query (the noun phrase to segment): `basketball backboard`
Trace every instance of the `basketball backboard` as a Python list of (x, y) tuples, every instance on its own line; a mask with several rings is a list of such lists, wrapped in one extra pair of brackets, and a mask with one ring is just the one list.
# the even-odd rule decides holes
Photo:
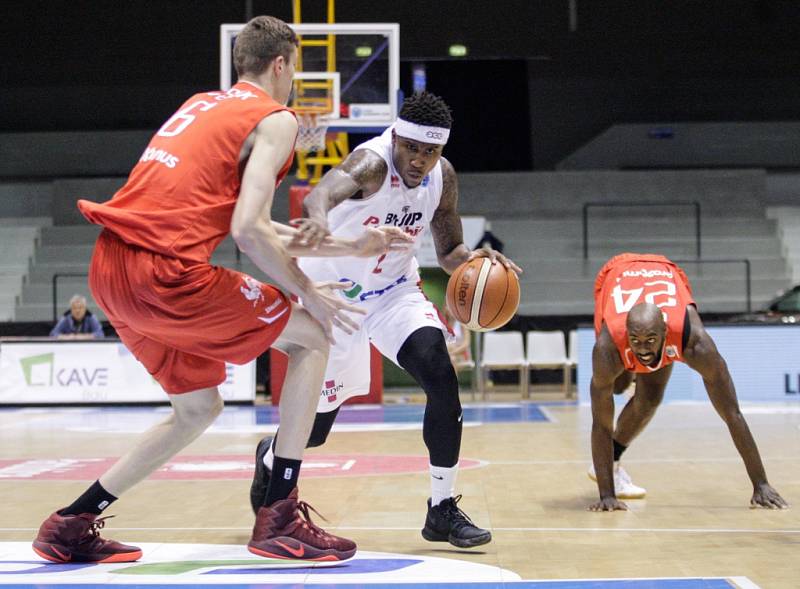
[[(380, 132), (394, 122), (397, 116), (399, 99), (399, 27), (398, 23), (318, 24), (290, 24), (301, 40), (295, 86), (289, 105), (300, 111), (310, 109), (320, 112), (324, 111), (331, 131), (360, 132)], [(220, 28), (220, 87), (227, 90), (235, 81), (236, 76), (232, 58), (234, 40), (245, 24), (223, 24)]]

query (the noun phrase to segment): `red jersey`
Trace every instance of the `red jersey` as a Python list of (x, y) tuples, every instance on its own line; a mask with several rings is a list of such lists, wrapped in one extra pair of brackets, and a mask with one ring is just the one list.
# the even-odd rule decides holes
[[(683, 358), (683, 335), (687, 306), (694, 304), (688, 279), (683, 270), (664, 256), (652, 254), (625, 253), (614, 257), (605, 264), (598, 274), (595, 283), (595, 304), (594, 325), (597, 336), (605, 323), (618, 350), (626, 370), (641, 373), (652, 372)], [(666, 317), (667, 332), (659, 364), (653, 368), (640, 363), (630, 348), (627, 339), (626, 320), (629, 311), (640, 302), (652, 303), (659, 307)]]
[[(273, 113), (287, 109), (255, 85), (240, 81), (229, 90), (196, 94), (188, 100), (155, 134), (131, 173), (126, 184), (107, 202), (100, 204), (83, 200), (78, 202), (79, 209), (90, 222), (106, 227), (127, 243), (164, 255), (202, 263), (208, 262), (215, 248), (229, 234), (232, 215), (240, 189), (243, 164), (239, 159), (244, 142), (261, 120)], [(292, 163), (293, 153), (284, 164), (278, 175), (278, 183), (283, 179)]]

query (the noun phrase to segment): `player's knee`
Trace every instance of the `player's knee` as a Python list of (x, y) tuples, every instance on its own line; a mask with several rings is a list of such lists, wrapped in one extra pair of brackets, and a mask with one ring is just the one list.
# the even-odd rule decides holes
[(213, 398), (201, 409), (201, 413), (197, 418), (198, 422), (204, 422), (206, 428), (211, 425), (222, 412), (224, 407), (224, 402), (221, 396), (218, 395)]
[(449, 422), (457, 420), (461, 412), (461, 407), (458, 392), (458, 382), (456, 374), (446, 355), (433, 355), (427, 359), (420, 359), (418, 370), (413, 375), (425, 393), (427, 398), (428, 410), (433, 413), (439, 419)]
[(179, 403), (174, 404), (175, 415), (180, 421), (193, 427), (205, 429), (209, 425), (219, 416), (224, 407), (224, 401), (217, 391), (212, 394), (200, 394), (190, 399), (183, 400)]
[(304, 346), (309, 351), (320, 355), (324, 355), (327, 362), (327, 358), (330, 348), (330, 344), (322, 327), (315, 321), (313, 323), (313, 330), (309, 331), (307, 340)]
[(294, 305), (291, 317), (287, 325), (276, 342), (274, 346), (289, 354), (306, 351), (315, 351), (327, 355), (330, 346), (322, 326), (302, 306)]
[(416, 331), (406, 340), (398, 353), (398, 361), (402, 368), (411, 374), (426, 391), (433, 390), (453, 390), (457, 393), (458, 385), (457, 377), (449, 357), (444, 338), (440, 330), (430, 327), (425, 327)]
[(442, 355), (438, 357), (423, 369), (423, 381), (426, 387), (432, 390), (455, 394), (457, 397), (458, 387), (458, 381), (455, 370), (450, 362), (448, 357)]
[(324, 368), (328, 362), (329, 352), (329, 348), (323, 346), (319, 348), (314, 346), (296, 345), (292, 345), (283, 348), (283, 351), (288, 355), (290, 362), (288, 370), (292, 370), (306, 372)]

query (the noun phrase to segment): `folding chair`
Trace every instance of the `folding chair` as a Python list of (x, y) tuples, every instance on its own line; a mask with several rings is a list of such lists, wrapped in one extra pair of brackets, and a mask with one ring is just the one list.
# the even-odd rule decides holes
[(486, 396), (485, 383), (486, 371), (493, 369), (506, 369), (511, 370), (518, 369), (520, 373), (520, 393), (527, 398), (527, 363), (524, 351), (524, 343), (522, 333), (518, 331), (506, 331), (504, 332), (487, 332), (483, 334), (483, 349), (480, 361), (480, 381), (479, 385), (484, 400)]
[(571, 365), (567, 357), (565, 337), (563, 331), (528, 331), (527, 336), (527, 361), (529, 370), (561, 368), (563, 373), (563, 385), (565, 396), (570, 398), (571, 379), (570, 375)]

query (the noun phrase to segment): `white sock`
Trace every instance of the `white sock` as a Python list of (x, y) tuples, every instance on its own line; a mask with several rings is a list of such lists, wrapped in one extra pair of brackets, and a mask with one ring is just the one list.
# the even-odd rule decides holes
[(449, 468), (430, 465), (431, 485), (431, 506), (437, 506), (442, 500), (447, 499), (453, 496), (458, 472), (458, 464)]
[(274, 443), (275, 445), (274, 438), (267, 452), (264, 456), (263, 461), (264, 465), (270, 470), (272, 470), (274, 459)]

